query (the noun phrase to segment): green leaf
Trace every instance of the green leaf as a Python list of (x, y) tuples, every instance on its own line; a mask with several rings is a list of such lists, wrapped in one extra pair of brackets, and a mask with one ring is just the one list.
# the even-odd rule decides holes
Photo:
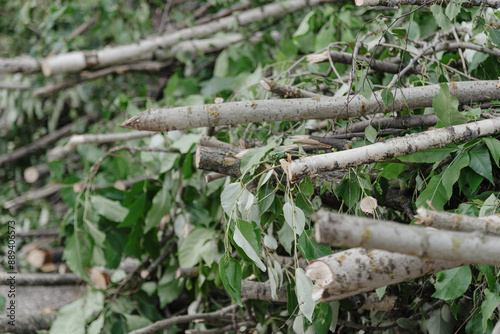
[(253, 232), (246, 236), (241, 233), (237, 226), (234, 231), (233, 240), (245, 253), (262, 271), (266, 272), (266, 267), (262, 261), (261, 261), (260, 257), (252, 245), (252, 244), (256, 244), (257, 241)]
[(83, 299), (79, 299), (71, 303), (62, 307), (58, 312), (57, 317), (52, 324), (50, 331), (50, 334), (64, 334), (68, 333), (77, 334), (85, 334), (85, 326), (86, 320), (84, 312), (84, 303)]
[(463, 0), (451, 0), (447, 5), (445, 11), (446, 16), (452, 21), (454, 20), (456, 16), (460, 13), (461, 7)]
[(197, 265), (202, 257), (201, 255), (201, 251), (204, 245), (215, 237), (215, 231), (211, 229), (203, 228), (196, 228), (189, 233), (189, 234), (182, 242), (179, 249), (179, 264), (181, 268), (189, 268)]
[(443, 9), (440, 4), (435, 4), (431, 6), (431, 11), (438, 25), (446, 32), (450, 32), (453, 26), (452, 22), (450, 21), (448, 17), (444, 14)]
[(330, 247), (319, 244), (312, 238), (310, 238), (312, 231), (308, 231), (302, 234), (299, 238), (297, 245), (298, 249), (307, 261), (311, 261), (318, 258), (328, 255), (332, 254), (332, 251)]
[(383, 286), (385, 287), (377, 288), (375, 291), (380, 301), (383, 297), (387, 288), (387, 286)]
[(424, 150), (425, 151), (420, 151), (410, 155), (402, 156), (398, 157), (398, 160), (406, 162), (419, 163), (434, 163), (442, 161), (445, 158), (449, 156), (453, 152), (457, 151), (457, 147), (453, 145), (442, 147)]
[(96, 224), (87, 219), (84, 219), (85, 225), (87, 230), (94, 241), (95, 245), (96, 245), (102, 248), (104, 247), (104, 242), (106, 237), (105, 233), (100, 230)]
[(176, 272), (178, 268), (176, 260), (170, 261), (169, 265), (165, 271), (162, 277), (158, 280), (157, 292), (160, 304), (162, 308), (171, 303), (177, 299), (181, 293), (184, 287), (184, 278), (176, 278)]
[(441, 181), (443, 173), (432, 177), (424, 190), (420, 194), (417, 199), (415, 203), (417, 208), (421, 206), (427, 207), (426, 202), (428, 200), (430, 200), (435, 208), (441, 211), (445, 210), (444, 209), (444, 205), (448, 202), (449, 198), (447, 194), (446, 190)]
[(183, 135), (183, 136), (176, 140), (169, 147), (173, 149), (177, 149), (181, 152), (179, 153), (185, 154), (189, 152), (192, 147), (200, 141), (202, 134), (195, 134), (191, 133), (189, 134)]
[(494, 268), (493, 266), (481, 265), (476, 265), (481, 272), (485, 275), (488, 284), (488, 288), (491, 290), (493, 290), (495, 286), (496, 280), (494, 272)]
[(97, 319), (92, 322), (89, 326), (87, 330), (87, 334), (97, 334), (101, 333), (104, 323), (104, 318), (105, 320), (104, 313), (101, 313)]
[[(392, 104), (394, 100), (393, 93), (391, 89), (384, 89), (381, 94), (382, 99), (386, 107)], [(405, 31), (406, 33), (406, 30)]]
[(405, 165), (400, 163), (380, 163), (376, 166), (382, 168), (382, 170), (379, 176), (382, 177), (389, 179), (395, 178), (399, 176), (402, 170), (404, 169)]
[(472, 279), (471, 271), (469, 266), (462, 266), (464, 267), (455, 268), (441, 272), (437, 273), (436, 276), (435, 288), (436, 292), (431, 297), (438, 298), (444, 300), (452, 300), (457, 298), (463, 295), (468, 289)]
[(442, 183), (446, 191), (447, 197), (451, 198), (452, 194), (453, 186), (459, 178), (461, 170), (469, 165), (469, 156), (467, 152), (463, 152), (463, 153), (456, 157), (454, 161), (444, 170), (442, 178)]
[(276, 142), (271, 140), (269, 144), (263, 147), (255, 148), (250, 149), (244, 153), (241, 159), (240, 168), (242, 175), (248, 172), (248, 173), (252, 174), (256, 166), (266, 154), (276, 146)]
[(305, 35), (311, 30), (310, 23), (311, 18), (315, 15), (316, 12), (314, 10), (312, 11), (311, 11), (304, 17), (296, 31), (294, 32), (293, 37), (295, 38), (300, 37)]
[(305, 177), (300, 184), (299, 188), (303, 195), (309, 197), (311, 197), (314, 193), (314, 187), (309, 177)]
[(313, 321), (315, 333), (318, 334), (327, 334), (332, 321), (332, 312), (329, 304), (325, 303), (319, 303), (318, 306), (314, 312), (314, 321)]
[(303, 212), (298, 206), (293, 206), (288, 202), (284, 204), (283, 209), (284, 216), (287, 223), (295, 232), (299, 236), (303, 233), (305, 225), (305, 216)]
[(125, 318), (127, 325), (129, 331), (133, 331), (150, 325), (152, 324), (152, 321), (142, 316), (136, 315), (126, 314), (122, 314)]
[(314, 311), (315, 305), (314, 301), (312, 299), (312, 283), (311, 278), (307, 277), (303, 269), (297, 268), (295, 272), (296, 274), (296, 288), (297, 298), (299, 303), (299, 307), (302, 313), (308, 320), (312, 322), (312, 316)]
[(102, 196), (96, 195), (90, 197), (90, 201), (95, 211), (100, 215), (106, 218), (111, 221), (118, 222), (122, 222), (128, 214), (128, 209), (124, 208), (119, 202), (110, 200)]
[(476, 145), (473, 149), (469, 151), (470, 159), (470, 168), (474, 170), (478, 174), (486, 178), (493, 184), (492, 166), (488, 150), (485, 146), (481, 145)]
[(81, 276), (82, 278), (87, 279), (88, 275), (85, 269), (90, 266), (91, 256), (91, 252), (92, 246), (88, 239), (86, 234), (81, 232), (76, 232), (66, 240), (66, 246), (64, 252), (64, 256), (65, 262), (72, 271), (77, 274)]
[(224, 189), (221, 194), (221, 204), (226, 214), (231, 217), (233, 209), (235, 208), (240, 195), (241, 190), (242, 192), (242, 187), (240, 183), (231, 183), (224, 187)]
[(479, 212), (479, 216), (481, 217), (485, 216), (494, 215), (496, 211), (496, 210), (499, 206), (499, 200), (497, 199), (497, 195), (493, 192), (484, 202)]
[(492, 28), (489, 32), (489, 37), (490, 41), (498, 47), (500, 47), (500, 29), (498, 29)]
[(492, 292), (491, 293), (489, 289), (485, 289), (484, 292), (485, 293), (485, 297), (482, 303), (481, 303), (482, 325), (483, 330), (487, 328), (487, 322), (488, 320), (492, 315), (494, 311), (500, 304), (500, 296), (496, 293)]
[(497, 138), (488, 137), (483, 139), (487, 146), (496, 164), (496, 165), (500, 167), (499, 163), (500, 157), (500, 142)]
[(143, 214), (146, 206), (146, 200), (147, 198), (146, 193), (143, 193), (130, 205), (128, 213), (124, 220), (118, 225), (118, 228), (132, 226), (130, 225), (134, 225)]
[(163, 187), (157, 192), (152, 201), (152, 205), (148, 212), (146, 216), (145, 222), (144, 233), (145, 234), (160, 223), (162, 217), (169, 213), (171, 207), (172, 201), (172, 197), (169, 190), (169, 181), (167, 183), (168, 173), (164, 181)]
[(275, 259), (271, 262), (273, 263), (268, 266), (268, 273), (271, 290), (271, 296), (273, 300), (277, 300), (278, 298), (278, 292), (281, 287), (283, 283), (283, 275), (281, 266)]
[(374, 143), (377, 137), (378, 133), (376, 129), (373, 126), (369, 125), (365, 128), (364, 134), (365, 133), (366, 138), (369, 142)]
[(436, 114), (443, 124), (445, 126), (449, 126), (453, 125), (464, 124), (468, 121), (467, 117), (458, 112), (458, 99), (450, 94), (448, 85), (444, 83), (440, 84), (440, 89), (433, 99), (432, 105)]
[(231, 297), (231, 298), (235, 300), (238, 305), (242, 306), (241, 299), (241, 285), (242, 275), (240, 263), (236, 260), (227, 254), (225, 254), (221, 259), (219, 265), (219, 272), (223, 283), (226, 290)]
[(278, 231), (278, 237), (279, 241), (284, 248), (285, 250), (288, 254), (292, 254), (292, 244), (294, 240), (294, 233), (293, 228), (292, 228), (287, 224), (283, 224), (282, 228)]
[(223, 50), (216, 59), (213, 72), (213, 76), (216, 77), (224, 77), (228, 74), (229, 62), (229, 53), (227, 50)]
[(372, 89), (373, 85), (370, 79), (365, 76), (362, 76), (356, 83), (356, 90), (358, 90), (359, 94), (365, 98), (366, 100), (370, 100), (371, 97), (373, 93)]

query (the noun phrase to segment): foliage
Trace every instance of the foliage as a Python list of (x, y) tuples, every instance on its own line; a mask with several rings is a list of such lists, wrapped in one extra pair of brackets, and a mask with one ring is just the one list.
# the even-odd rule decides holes
[[(490, 333), (500, 304), (498, 268), (475, 265), (450, 270), (394, 287), (408, 307), (387, 317), (368, 312), (354, 314), (351, 300), (315, 304), (311, 295), (312, 281), (300, 266), (300, 260), (310, 261), (332, 253), (332, 249), (314, 241), (311, 214), (334, 198), (334, 208), (344, 213), (360, 214), (359, 201), (372, 193), (384, 202), (389, 188), (397, 187), (408, 192), (415, 208), (431, 202), (435, 209), (476, 216), (498, 213), (500, 142), (493, 136), (429, 150), (347, 170), (339, 183), (307, 178), (292, 184), (277, 167), (280, 159), (294, 159), (308, 154), (301, 148), (289, 156), (278, 146), (292, 144), (289, 136), (309, 133), (308, 122), (282, 122), (221, 127), (214, 138), (249, 148), (241, 158), (241, 178), (204, 182), (204, 173), (195, 167), (196, 146), (205, 130), (173, 131), (134, 141), (129, 145), (165, 149), (169, 152), (119, 151), (102, 161), (98, 161), (113, 145), (79, 145), (76, 159), (49, 161), (46, 155), (33, 155), (0, 169), (2, 203), (31, 188), (22, 178), (22, 171), (33, 164), (48, 163), (51, 176), (41, 182), (59, 182), (64, 185), (59, 198), (36, 200), (15, 214), (2, 209), (2, 221), (17, 220), (25, 230), (38, 229), (44, 213), (50, 216), (48, 226), (60, 229), (60, 243), (64, 243), (64, 261), (70, 269), (91, 284), (87, 269), (98, 265), (115, 270), (127, 256), (149, 263), (162, 260), (137, 283), (121, 287), (127, 275), (116, 270), (107, 289), (89, 288), (85, 297), (61, 309), (50, 333), (66, 333), (70, 327), (74, 333), (126, 332), (141, 328), (176, 312), (209, 313), (233, 301), (242, 307), (242, 280), (269, 281), (275, 298), (281, 289), (286, 289), (287, 305), (256, 300), (245, 304), (258, 323), (257, 332), (329, 332), (349, 313), (353, 322), (373, 327), (395, 322), (401, 327), (419, 328), (430, 333), (453, 333), (465, 324), (465, 333)], [(84, 82), (43, 99), (35, 97), (32, 91), (0, 91), (0, 109), (10, 110), (1, 130), (0, 151), (4, 153), (34, 141), (70, 122), (83, 133), (112, 133), (119, 122), (148, 108), (205, 104), (219, 97), (227, 101), (265, 98), (265, 93), (256, 86), (263, 76), (286, 79), (306, 90), (343, 95), (351, 88), (368, 99), (378, 87), (387, 87), (394, 78), (390, 73), (369, 73), (367, 63), (358, 63), (352, 71), (350, 65), (336, 63), (332, 72), (329, 63), (292, 65), (303, 56), (330, 47), (352, 52), (361, 39), (360, 55), (376, 54), (378, 59), (399, 58), (407, 64), (414, 47), (408, 43), (428, 35), (463, 25), (488, 46), (499, 45), (498, 12), (478, 7), (464, 8), (456, 1), (445, 7), (435, 4), (429, 8), (403, 7), (380, 12), (348, 3), (330, 3), (241, 29), (248, 36), (259, 30), (264, 34), (259, 41), (246, 40), (216, 53), (178, 55), (173, 65), (159, 73), (130, 73)], [(106, 45), (132, 43), (157, 30), (165, 4), (160, 1), (134, 1), (126, 5), (103, 0), (63, 2), (12, 1), (3, 3), (0, 24), (0, 57), (11, 57), (26, 54), (40, 58), (54, 53), (101, 48)], [(475, 77), (483, 80), (500, 77), (500, 63), (495, 57), (476, 51), (447, 50), (423, 61), (421, 73), (404, 77), (402, 85), (417, 86), (442, 83), (431, 108), (402, 112), (406, 115), (436, 114), (440, 120), (436, 128), (477, 120), (482, 109), (462, 110), (445, 83)], [(169, 16), (173, 24), (194, 23), (192, 3), (188, 2), (172, 7)], [(38, 74), (26, 76), (15, 74), (4, 77), (11, 82), (26, 82), (34, 89), (59, 80)], [(380, 129), (368, 126), (362, 138), (353, 139), (350, 144), (357, 148), (391, 136), (380, 135)], [(381, 218), (412, 223), (404, 211), (388, 208)], [(216, 12), (238, 3), (230, 0), (212, 0), (210, 12)], [(100, 119), (86, 128), (78, 120), (88, 113), (98, 113)], [(118, 181), (147, 176), (124, 190), (113, 186)], [(198, 276), (178, 279), (178, 270), (196, 267)], [(71, 32), (90, 20), (92, 24), (87, 32), (70, 39)], [(448, 70), (463, 59), (467, 60), (467, 73)], [(383, 89), (382, 103), (389, 106), (394, 99), (390, 90)], [(334, 71), (345, 77), (353, 76), (352, 87), (339, 81)], [(429, 315), (422, 311), (438, 299), (443, 301)], [(346, 121), (332, 120), (329, 128), (344, 126)], [(208, 329), (208, 325), (190, 323), (191, 328)], [(400, 134), (427, 130), (415, 127)], [(180, 325), (170, 329), (173, 333), (187, 328)], [(81, 192), (73, 192), (74, 185), (82, 185)], [(62, 147), (68, 139), (62, 139), (55, 146)], [(375, 46), (382, 40), (389, 46)], [(285, 265), (282, 257), (292, 259)], [(327, 152), (320, 148), (315, 154)]]

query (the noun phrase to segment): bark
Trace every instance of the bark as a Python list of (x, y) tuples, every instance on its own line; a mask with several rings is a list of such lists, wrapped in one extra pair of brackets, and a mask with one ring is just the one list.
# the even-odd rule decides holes
[(15, 286), (40, 286), (63, 285), (74, 285), (82, 283), (82, 279), (78, 275), (74, 274), (41, 274), (37, 273), (27, 274), (19, 274), (0, 273), (0, 285), (11, 285), (13, 281), (10, 280), (12, 276), (14, 276)]
[(334, 134), (343, 134), (355, 132), (361, 132), (365, 131), (366, 127), (370, 125), (376, 129), (394, 128), (401, 129), (406, 129), (416, 127), (425, 127), (434, 126), (440, 119), (434, 114), (428, 114), (424, 115), (401, 116), (394, 118), (375, 118), (368, 120), (349, 124), (344, 128), (339, 129), (334, 131)]
[(228, 152), (219, 148), (198, 145), (196, 152), (196, 168), (209, 171), (214, 171), (223, 174), (228, 175), (235, 178), (239, 178), (241, 176), (240, 165), (240, 159), (230, 155)]
[(287, 97), (296, 98), (307, 98), (320, 97), (318, 98), (324, 97), (324, 95), (318, 94), (313, 93), (308, 91), (284, 84), (279, 83), (269, 79), (262, 79), (260, 82), (261, 87), (268, 91), (280, 96), (287, 98)]
[[(431, 107), (433, 98), (440, 89), (439, 85), (432, 85), (394, 90), (394, 102), (386, 108), (383, 102), (379, 92), (375, 92), (369, 101), (358, 94), (348, 100), (347, 97), (334, 97), (303, 99), (271, 100), (261, 100), (212, 104), (164, 109), (148, 109), (127, 120), (119, 126), (140, 130), (159, 131), (182, 130), (195, 128), (258, 122), (285, 121), (300, 121), (310, 119), (326, 119), (337, 118), (346, 119), (354, 117), (412, 109)], [(449, 84), (450, 88), (450, 94), (456, 97), (462, 103), (491, 101), (493, 99), (500, 99), (500, 90), (497, 86), (497, 80), (490, 81), (458, 82)]]
[(15, 210), (24, 205), (28, 202), (34, 200), (44, 198), (52, 195), (59, 191), (63, 186), (60, 184), (48, 184), (42, 188), (34, 190), (31, 190), (9, 201), (5, 202), (4, 208), (10, 210), (10, 209)]
[[(453, 42), (445, 41), (436, 44), (432, 49), (427, 52), (427, 54), (433, 54), (433, 53), (445, 50), (464, 49), (469, 49), (473, 50), (494, 56), (494, 57), (499, 58), (500, 56), (500, 49), (494, 47), (490, 48), (478, 45), (472, 43), (462, 42)], [(500, 1), (496, 1), (498, 9), (500, 7)]]
[(447, 127), (424, 132), (411, 134), (404, 137), (393, 138), (386, 141), (349, 150), (313, 156), (305, 157), (289, 162), (282, 159), (281, 163), (290, 180), (293, 181), (305, 176), (333, 170), (356, 166), (389, 159), (399, 156), (406, 155), (431, 148), (440, 147), (450, 144), (472, 140), (479, 137), (494, 135), (500, 133), (500, 119), (491, 119), (465, 124)]
[(259, 300), (263, 300), (273, 302), (278, 302), (287, 303), (287, 292), (286, 285), (282, 286), (277, 293), (278, 299), (274, 300), (272, 297), (271, 287), (269, 282), (258, 282), (243, 280), (241, 288), (241, 294), (242, 298)]
[(465, 232), (478, 232), (486, 234), (500, 236), (500, 215), (496, 215), (480, 217), (472, 217), (464, 215), (446, 212), (434, 211), (421, 207), (417, 210), (418, 216), (417, 214), (418, 221), (415, 223), (421, 225), (434, 227), (440, 229)]
[(500, 265), (500, 238), (495, 236), (485, 236), (471, 235), (471, 233), (447, 231), (405, 225), (393, 222), (376, 220), (353, 216), (337, 214), (320, 209), (313, 217), (315, 223), (315, 237), (318, 242), (333, 246), (346, 247), (361, 247), (379, 249), (411, 255), (415, 255), (421, 258), (431, 258), (470, 264), (483, 264), (496, 266)]
[(312, 291), (313, 300), (317, 302), (326, 302), (343, 299), (348, 297), (389, 285), (409, 280), (428, 274), (462, 266), (462, 262), (456, 261), (434, 260), (428, 258), (424, 259), (418, 257), (380, 250), (372, 250), (361, 248), (353, 248), (320, 258), (314, 261), (307, 267), (306, 274), (315, 282)]
[(260, 7), (251, 9), (234, 16), (222, 18), (220, 20), (180, 30), (159, 36), (149, 38), (132, 44), (116, 46), (94, 51), (77, 51), (56, 55), (42, 60), (42, 71), (47, 76), (63, 73), (70, 73), (79, 72), (87, 68), (100, 67), (123, 64), (139, 58), (148, 53), (161, 49), (168, 49), (182, 41), (202, 38), (213, 35), (218, 32), (225, 31), (240, 26), (247, 26), (256, 22), (260, 22), (269, 18), (274, 18), (294, 12), (304, 8), (327, 2), (335, 2), (336, 0), (292, 0), (285, 3), (273, 3)]
[[(371, 70), (374, 70), (378, 72), (383, 72), (388, 73), (395, 74), (399, 73), (402, 67), (399, 63), (391, 61), (385, 60), (378, 60), (370, 58), (371, 57), (356, 56), (356, 62), (367, 63)], [(353, 59), (353, 55), (351, 53), (338, 51), (330, 51), (329, 54), (330, 57), (333, 62), (348, 64), (352, 64)], [(415, 74), (420, 73), (420, 69), (414, 69), (407, 74)], [(325, 61), (329, 59), (327, 53)]]
[[(398, 7), (404, 5), (424, 5), (429, 2), (425, 0), (367, 0), (356, 0), (355, 2), (357, 6), (377, 6)], [(496, 0), (476, 0), (472, 1), (465, 1), (461, 3), (461, 6), (468, 7), (477, 6), (481, 6), (490, 7), (498, 9), (500, 6), (500, 2)]]

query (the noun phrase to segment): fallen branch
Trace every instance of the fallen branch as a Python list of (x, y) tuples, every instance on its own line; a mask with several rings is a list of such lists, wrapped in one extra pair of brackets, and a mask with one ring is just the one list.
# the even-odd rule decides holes
[(272, 299), (272, 295), (271, 286), (268, 282), (257, 282), (246, 280), (242, 280), (241, 290), (241, 294), (242, 298), (258, 300), (263, 300), (273, 302), (278, 302), (287, 303), (287, 290), (286, 285), (281, 286), (277, 293), (277, 299)]
[(496, 215), (480, 217), (472, 217), (464, 215), (446, 212), (442, 212), (430, 210), (423, 207), (417, 209), (417, 216), (418, 220), (416, 224), (449, 230), (467, 232), (479, 232), (487, 234), (500, 236), (500, 215)]
[(414, 255), (421, 258), (429, 258), (472, 264), (483, 264), (495, 266), (500, 266), (500, 238), (495, 236), (485, 236), (471, 235), (471, 233), (447, 231), (405, 225), (388, 221), (382, 221), (353, 216), (337, 214), (324, 210), (320, 210), (312, 217), (315, 222), (315, 239), (319, 242), (332, 246), (347, 247), (360, 247), (371, 248)]
[[(356, 6), (375, 6), (398, 7), (404, 5), (408, 5), (412, 6), (417, 5), (424, 5), (429, 4), (429, 0), (366, 0), (355, 0)], [(491, 7), (496, 9), (500, 8), (500, 1), (496, 0), (475, 0), (473, 1), (465, 1), (461, 3), (461, 6), (467, 7), (480, 6)], [(448, 1), (444, 1), (444, 3), (448, 3)], [(430, 1), (431, 4), (435, 1)]]
[(323, 257), (313, 261), (306, 269), (306, 274), (315, 282), (312, 291), (313, 300), (317, 302), (326, 302), (343, 299), (348, 297), (389, 285), (398, 283), (428, 274), (462, 266), (464, 262), (427, 259), (380, 250), (372, 250), (361, 248), (353, 248)]
[(489, 119), (476, 122), (448, 127), (407, 135), (403, 137), (392, 138), (382, 142), (349, 150), (306, 157), (289, 162), (284, 159), (281, 160), (281, 165), (288, 175), (289, 179), (293, 181), (305, 176), (333, 170), (356, 166), (389, 159), (398, 156), (410, 154), (431, 148), (444, 146), (449, 144), (472, 140), (484, 136), (494, 135), (500, 133), (500, 119)]
[(256, 22), (260, 22), (269, 18), (274, 18), (298, 11), (298, 10), (327, 2), (334, 2), (338, 0), (291, 0), (285, 4), (279, 3), (273, 3), (260, 7), (251, 9), (234, 16), (226, 17), (216, 21), (180, 30), (159, 36), (148, 38), (131, 44), (112, 47), (94, 51), (77, 51), (56, 55), (42, 60), (42, 71), (47, 76), (63, 73), (72, 73), (79, 72), (87, 68), (103, 67), (123, 64), (135, 59), (139, 59), (145, 54), (149, 52), (153, 52), (159, 49), (168, 49), (182, 41), (206, 37), (222, 31), (232, 29), (238, 26), (246, 26)]
[[(300, 121), (310, 119), (326, 119), (337, 118), (346, 119), (363, 115), (392, 112), (404, 110), (431, 107), (433, 99), (440, 89), (440, 85), (432, 85), (393, 90), (394, 102), (387, 107), (382, 103), (381, 92), (375, 92), (369, 101), (358, 94), (349, 100), (345, 97), (333, 97), (304, 99), (264, 100), (211, 104), (163, 109), (148, 109), (122, 123), (121, 127), (143, 130), (156, 131), (182, 130), (195, 128), (256, 122), (287, 121)], [(492, 81), (456, 82), (450, 84), (450, 94), (454, 96), (462, 103), (490, 101), (496, 99), (500, 99), (500, 90), (497, 86), (497, 80)]]
[(361, 132), (365, 131), (366, 127), (370, 125), (376, 129), (382, 129), (391, 128), (404, 129), (416, 127), (423, 127), (434, 126), (440, 119), (434, 114), (428, 114), (426, 115), (421, 115), (401, 116), (394, 118), (385, 118), (379, 117), (364, 121), (349, 124), (344, 128), (339, 129), (332, 132), (335, 134), (344, 134), (354, 132)]
[(263, 79), (259, 82), (262, 88), (275, 94), (286, 98), (288, 97), (295, 98), (299, 98), (326, 97), (323, 95), (317, 94), (301, 89), (291, 86), (284, 84), (279, 83), (272, 80), (267, 79)]
[(41, 68), (37, 59), (29, 56), (19, 56), (21, 57), (9, 58), (0, 58), (0, 73), (25, 73), (27, 74), (32, 73), (39, 72)]

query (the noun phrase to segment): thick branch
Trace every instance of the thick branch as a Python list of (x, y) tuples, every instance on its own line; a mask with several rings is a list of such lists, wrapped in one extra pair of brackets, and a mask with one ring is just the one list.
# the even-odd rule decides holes
[(286, 285), (282, 286), (277, 293), (278, 300), (272, 299), (271, 285), (267, 282), (258, 282), (243, 280), (241, 288), (241, 298), (260, 300), (264, 300), (274, 302), (287, 302), (287, 292)]
[(495, 236), (485, 236), (471, 235), (471, 233), (446, 231), (405, 225), (393, 222), (376, 220), (353, 216), (337, 214), (323, 210), (319, 210), (312, 219), (316, 222), (315, 229), (315, 237), (317, 241), (333, 246), (348, 247), (362, 247), (380, 249), (414, 255), (424, 258), (428, 257), (471, 264), (483, 264), (496, 266), (500, 265), (500, 238)]
[(444, 146), (449, 144), (467, 141), (480, 137), (492, 135), (500, 133), (500, 119), (491, 119), (465, 124), (447, 127), (429, 131), (407, 135), (403, 137), (392, 138), (386, 141), (349, 150), (306, 157), (290, 162), (281, 159), (282, 166), (287, 173), (290, 180), (295, 180), (304, 176), (332, 170), (346, 168), (388, 159), (398, 156), (410, 154), (431, 148)]
[(251, 9), (234, 16), (226, 17), (216, 21), (180, 30), (159, 36), (149, 38), (132, 44), (106, 48), (101, 50), (81, 52), (83, 51), (76, 51), (57, 55), (47, 58), (42, 61), (42, 68), (43, 72), (46, 76), (62, 73), (79, 72), (86, 68), (99, 67), (123, 64), (139, 58), (146, 53), (155, 51), (159, 49), (168, 49), (183, 40), (190, 40), (198, 38), (202, 38), (213, 35), (218, 32), (229, 30), (237, 26), (246, 26), (256, 22), (260, 22), (269, 18), (274, 18), (298, 11), (298, 10), (326, 2), (334, 2), (337, 0), (292, 0), (285, 3), (273, 3), (260, 7)]
[(42, 188), (29, 191), (11, 200), (4, 203), (4, 209), (15, 209), (20, 206), (24, 205), (26, 202), (38, 199), (47, 197), (57, 192), (62, 188), (62, 184), (48, 184)]
[(417, 211), (418, 215), (418, 219), (417, 224), (434, 227), (440, 229), (467, 232), (479, 232), (487, 234), (500, 236), (500, 216), (496, 215), (481, 217), (472, 217), (464, 215), (446, 212), (433, 211), (420, 206)]
[[(431, 107), (433, 98), (441, 88), (438, 84), (428, 86), (416, 87), (394, 90), (394, 101), (387, 108), (383, 103), (379, 92), (374, 93), (369, 102), (363, 96), (357, 95), (349, 100), (345, 97), (335, 97), (303, 99), (269, 100), (263, 100), (212, 104), (164, 109), (149, 109), (127, 120), (119, 126), (139, 130), (162, 131), (179, 130), (222, 125), (231, 125), (254, 122), (289, 121), (299, 121), (309, 119), (349, 118), (369, 114), (384, 113), (418, 108)], [(500, 90), (497, 86), (497, 81), (477, 81), (475, 82), (457, 82), (450, 85), (450, 93), (462, 103), (489, 101), (493, 99), (500, 99)]]
[(315, 282), (312, 292), (313, 301), (326, 302), (343, 299), (348, 297), (389, 285), (398, 283), (428, 274), (464, 265), (460, 262), (428, 259), (380, 250), (372, 250), (361, 248), (353, 248), (314, 260), (307, 268), (306, 273)]

